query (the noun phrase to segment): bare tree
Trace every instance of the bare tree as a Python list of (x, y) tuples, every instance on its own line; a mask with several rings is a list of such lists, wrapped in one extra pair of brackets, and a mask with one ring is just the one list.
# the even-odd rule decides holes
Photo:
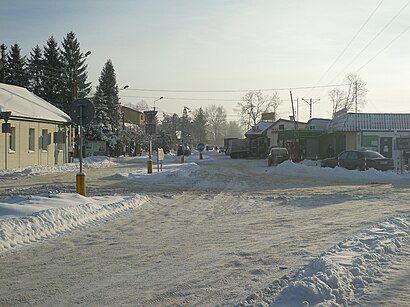
[(344, 108), (346, 103), (346, 96), (345, 92), (344, 92), (338, 88), (333, 88), (335, 89), (330, 90), (328, 94), (330, 99), (332, 102), (332, 113), (335, 113), (336, 111)]
[(227, 119), (227, 115), (225, 109), (221, 106), (211, 105), (205, 108), (205, 113), (208, 120), (208, 124), (210, 135), (211, 133), (211, 140), (216, 144), (220, 143), (219, 144), (223, 143), (223, 132), (226, 128), (227, 122), (226, 117)]
[(256, 126), (263, 113), (271, 112), (275, 112), (276, 116), (277, 109), (280, 104), (280, 99), (276, 92), (271, 96), (264, 96), (261, 91), (252, 91), (247, 93), (242, 97), (240, 102), (238, 103), (241, 120), (241, 124), (248, 128)]
[(351, 73), (350, 74), (346, 76), (345, 81), (349, 82), (349, 88), (348, 93), (346, 97), (346, 104), (345, 106), (347, 110), (351, 110), (354, 109), (356, 113), (357, 111), (358, 113), (359, 107), (363, 107), (366, 103), (365, 99), (366, 97), (367, 91), (366, 84), (359, 78), (357, 74)]
[(330, 99), (333, 104), (333, 113), (341, 109), (346, 108), (346, 110), (353, 110), (358, 113), (360, 107), (362, 107), (366, 104), (366, 100), (365, 100), (367, 92), (366, 84), (355, 74), (351, 73), (345, 77), (345, 82), (349, 83), (349, 87), (347, 91), (343, 91), (337, 88), (332, 89), (328, 94)]
[(141, 99), (139, 103), (135, 104), (134, 108), (138, 110), (147, 110), (149, 109), (148, 104), (145, 100)]

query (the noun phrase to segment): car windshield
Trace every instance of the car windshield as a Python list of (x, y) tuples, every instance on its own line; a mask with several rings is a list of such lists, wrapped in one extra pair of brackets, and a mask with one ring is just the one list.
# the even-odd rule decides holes
[(369, 151), (365, 151), (367, 152), (364, 152), (365, 157), (369, 159), (384, 158), (385, 158), (384, 156), (377, 152)]
[(272, 148), (271, 150), (271, 154), (277, 154), (286, 155), (288, 153), (287, 150), (288, 149), (282, 148)]

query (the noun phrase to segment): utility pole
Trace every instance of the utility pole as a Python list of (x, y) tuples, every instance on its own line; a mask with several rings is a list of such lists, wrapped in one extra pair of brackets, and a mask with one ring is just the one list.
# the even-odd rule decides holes
[(303, 101), (309, 104), (310, 110), (310, 120), (312, 117), (312, 109), (313, 103), (318, 102), (316, 101), (320, 101), (320, 99), (315, 99), (309, 98), (311, 99), (306, 99), (302, 98)]
[(298, 128), (298, 127), (295, 116), (294, 106), (293, 101), (292, 93), (290, 90), (290, 94), (292, 109), (292, 115), (294, 123), (294, 127), (296, 131)]
[(358, 82), (357, 79), (354, 83), (355, 87), (355, 113), (359, 112), (358, 111)]

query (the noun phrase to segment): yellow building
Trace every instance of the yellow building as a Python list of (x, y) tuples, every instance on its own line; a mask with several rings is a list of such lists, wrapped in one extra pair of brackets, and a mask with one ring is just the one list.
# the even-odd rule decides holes
[(123, 124), (132, 124), (140, 126), (144, 126), (145, 122), (144, 117), (144, 113), (138, 111), (126, 106), (121, 106), (121, 111), (123, 115), (123, 120), (122, 118)]
[(22, 87), (0, 83), (0, 111), (2, 115), (0, 121), (2, 124), (2, 132), (0, 136), (0, 169), (5, 169), (22, 168), (40, 165), (50, 165), (67, 163), (69, 159), (69, 153), (73, 146), (69, 142), (71, 131), (71, 118), (65, 113), (51, 104)]

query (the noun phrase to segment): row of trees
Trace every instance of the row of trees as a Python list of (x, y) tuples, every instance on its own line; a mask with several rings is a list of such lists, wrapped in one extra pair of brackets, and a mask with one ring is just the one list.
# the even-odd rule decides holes
[[(38, 45), (32, 48), (29, 56), (22, 55), (20, 46), (16, 43), (8, 47), (4, 44), (0, 45), (1, 56), (0, 61), (0, 82), (24, 87), (67, 113), (76, 98), (88, 97), (92, 99), (95, 107), (95, 116), (92, 122), (86, 127), (84, 132), (87, 139), (107, 141), (113, 153), (117, 153), (126, 151), (131, 154), (136, 152), (137, 147), (144, 147), (147, 143), (148, 137), (142, 127), (132, 127), (124, 124), (121, 111), (119, 93), (114, 66), (111, 60), (107, 60), (102, 70), (94, 95), (89, 97), (91, 90), (91, 82), (87, 81), (87, 72), (86, 57), (90, 52), (83, 53), (74, 32), (69, 32), (63, 39), (60, 46), (52, 35), (41, 49)], [(207, 107), (191, 111), (185, 107), (181, 116), (176, 114), (165, 115), (158, 125), (158, 132), (154, 142), (162, 147), (171, 149), (178, 142), (177, 137), (178, 132), (181, 140), (194, 144), (200, 142), (216, 144), (223, 144), (224, 136), (235, 137), (242, 137), (243, 133), (236, 122), (227, 122), (226, 110), (221, 106), (212, 105)]]
[[(21, 54), (21, 49), (18, 43), (11, 45), (9, 51), (5, 44), (0, 45), (1, 56), (0, 61), (0, 82), (24, 87), (68, 114), (72, 103), (78, 98), (88, 97), (92, 89), (91, 82), (87, 81), (88, 75), (87, 71), (86, 58), (91, 52), (82, 53), (77, 37), (73, 32), (69, 32), (63, 39), (60, 46), (52, 35), (43, 47), (35, 46), (28, 57)], [(113, 64), (109, 59), (103, 67), (95, 93), (91, 98), (94, 104), (96, 112), (93, 121), (85, 130), (86, 137), (91, 140), (100, 140), (107, 141), (112, 151), (117, 148), (121, 138), (120, 131), (120, 106), (118, 94), (118, 88)]]
[[(60, 47), (52, 35), (43, 47), (35, 46), (28, 57), (21, 54), (21, 49), (17, 43), (11, 45), (9, 50), (5, 44), (0, 44), (0, 82), (25, 87), (68, 114), (74, 99), (89, 96), (91, 89), (91, 82), (87, 81), (87, 72), (86, 57), (90, 52), (83, 53), (74, 32), (69, 32), (63, 39)], [(281, 101), (277, 93), (265, 96), (261, 91), (252, 91), (245, 94), (238, 103), (238, 109), (241, 119), (240, 125), (234, 121), (227, 121), (227, 113), (223, 106), (212, 105), (192, 111), (185, 106), (181, 116), (165, 114), (158, 124), (157, 137), (154, 141), (159, 146), (171, 149), (181, 140), (192, 144), (205, 143), (221, 145), (225, 137), (243, 137), (243, 130), (256, 126), (263, 113), (272, 113), (277, 116), (277, 110)], [(148, 137), (143, 128), (126, 126), (123, 122), (117, 82), (113, 63), (108, 59), (102, 70), (96, 90), (92, 98), (96, 112), (93, 121), (85, 130), (86, 137), (90, 140), (100, 140), (107, 141), (111, 150), (127, 151), (131, 154), (135, 152), (138, 147), (147, 144)], [(333, 104), (333, 112), (343, 108), (352, 109), (355, 104), (363, 106), (366, 90), (365, 84), (355, 75), (350, 74), (345, 80), (351, 85), (346, 93), (336, 88), (330, 91), (329, 96)]]
[(75, 97), (84, 97), (90, 93), (91, 89), (91, 82), (87, 82), (87, 66), (85, 63), (85, 55), (81, 52), (80, 45), (73, 32), (69, 32), (63, 40), (60, 48), (57, 42), (53, 36), (48, 39), (45, 45), (41, 49), (37, 44), (31, 51), (28, 57), (21, 54), (21, 49), (18, 43), (11, 45), (9, 50), (4, 43), (0, 45), (1, 58), (0, 61), (0, 82), (24, 87), (67, 113)]
[(237, 121), (227, 121), (227, 114), (224, 106), (210, 105), (204, 108), (200, 107), (200, 108), (192, 111), (186, 107), (184, 107), (181, 117), (176, 114), (164, 114), (159, 126), (159, 131), (164, 134), (169, 132), (172, 140), (176, 141), (177, 134), (185, 142), (193, 144), (206, 143), (217, 145), (222, 145), (225, 137), (243, 137), (243, 132)]

